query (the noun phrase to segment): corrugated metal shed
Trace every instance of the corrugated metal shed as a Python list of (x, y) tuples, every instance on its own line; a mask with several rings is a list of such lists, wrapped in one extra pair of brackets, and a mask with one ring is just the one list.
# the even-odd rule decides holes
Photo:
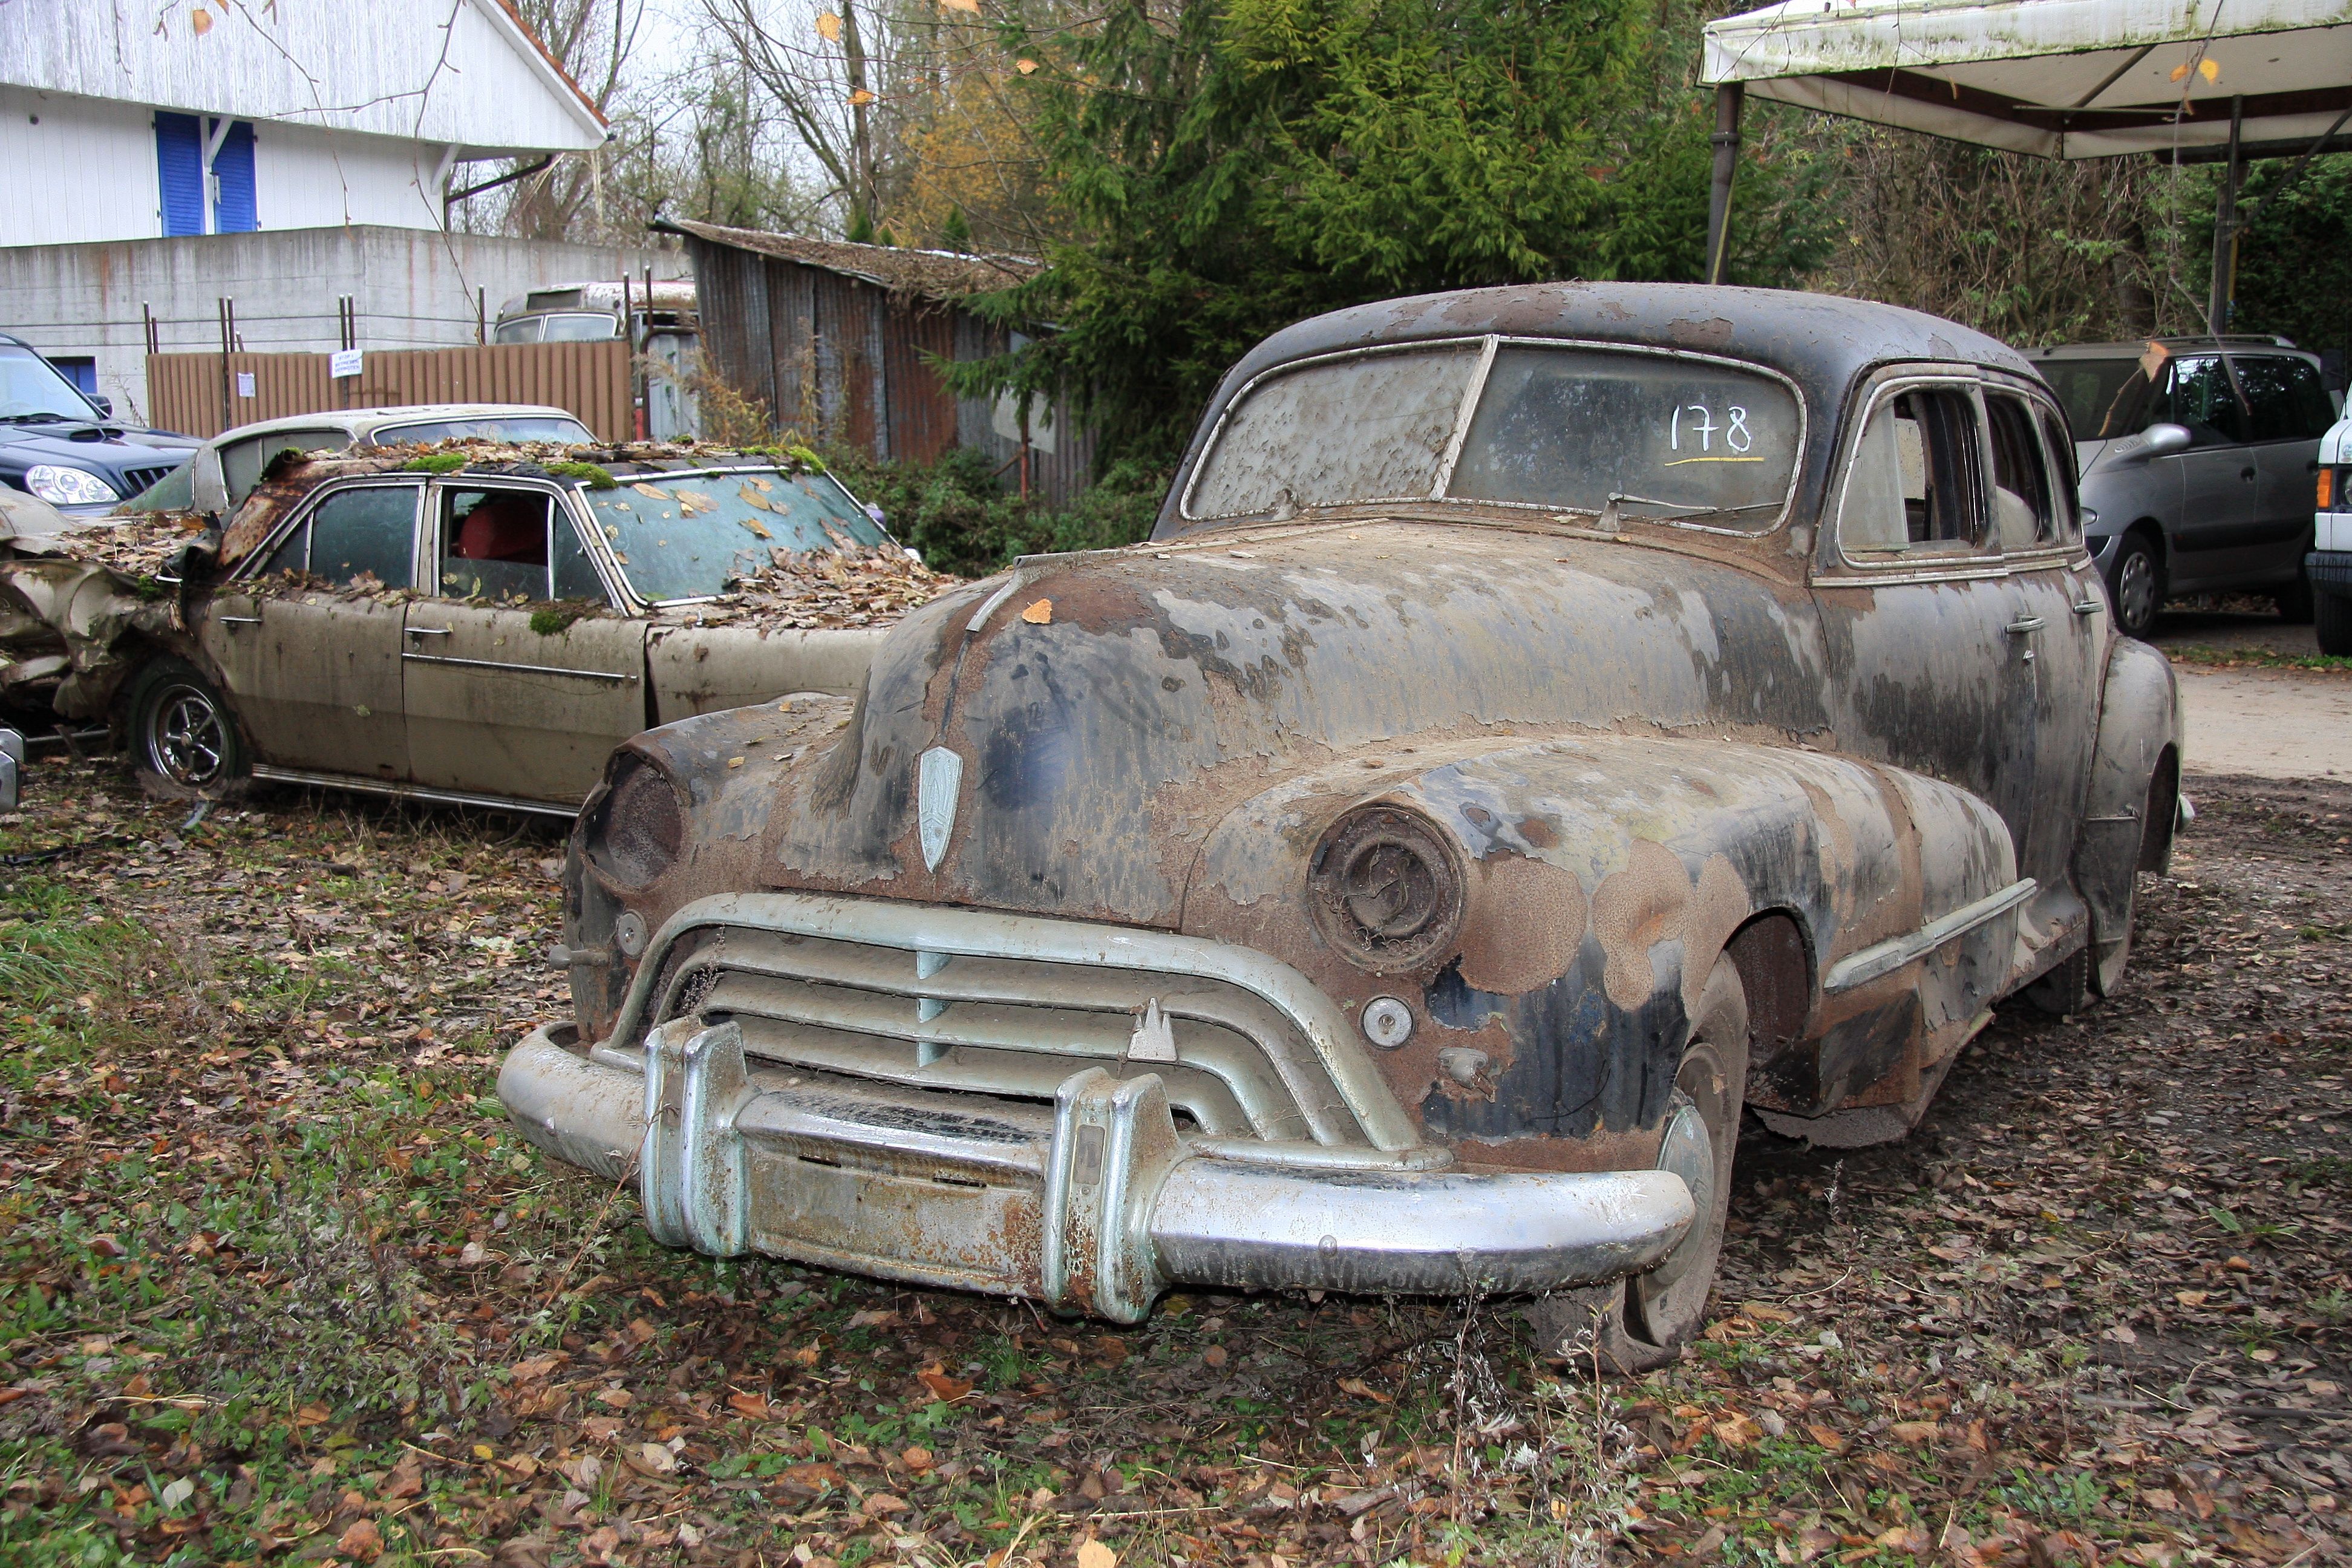
[[(771, 411), (778, 426), (856, 447), (885, 459), (930, 460), (959, 446), (985, 451), (1011, 486), (1020, 471), (1023, 447), (1016, 412), (986, 399), (955, 399), (942, 384), (932, 361), (971, 361), (1004, 352), (1012, 341), (1006, 330), (962, 308), (963, 298), (1033, 277), (1041, 264), (1024, 257), (964, 255), (805, 238), (682, 221), (656, 226), (685, 237), (697, 278), (704, 348), (719, 377)], [(1059, 408), (1032, 411), (1027, 465), (1030, 489), (1050, 505), (1061, 505), (1092, 483), (1094, 441)]]

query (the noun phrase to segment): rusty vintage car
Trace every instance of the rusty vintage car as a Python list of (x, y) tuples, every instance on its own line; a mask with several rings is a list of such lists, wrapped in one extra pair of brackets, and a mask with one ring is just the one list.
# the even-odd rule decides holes
[(1673, 1355), (1704, 1321), (1743, 1106), (1779, 1131), (1845, 1146), (1900, 1137), (2003, 995), (2074, 1009), (2117, 984), (2128, 953), (2137, 872), (2165, 866), (2175, 826), (2179, 726), (2170, 668), (2154, 649), (2119, 637), (2081, 539), (2068, 429), (2045, 384), (2009, 348), (1943, 320), (1846, 299), (1685, 286), (1589, 284), (1460, 292), (1349, 309), (1276, 333), (1231, 372), (1209, 408), (1148, 544), (1030, 560), (913, 613), (880, 643), (856, 702), (717, 713), (648, 731), (620, 748), (573, 833), (564, 910), (574, 1019), (533, 1033), (505, 1061), (499, 1091), (520, 1129), (556, 1156), (637, 1186), (654, 1235), (717, 1256), (752, 1251), (1133, 1321), (1169, 1286), (1535, 1295), (1549, 1333), (1595, 1321), (1603, 1359), (1633, 1368)]
[(808, 461), (708, 448), (519, 447), (471, 442), (348, 457), (286, 451), (215, 531), (193, 515), (93, 523), (0, 563), (0, 593), (37, 637), (0, 638), (0, 695), (22, 706), (39, 696), (62, 718), (112, 720), (143, 773), (174, 793), (214, 793), (255, 778), (571, 815), (594, 784), (614, 744), (651, 725), (795, 692), (853, 692), (885, 624), (952, 584), (915, 563), (836, 480)]

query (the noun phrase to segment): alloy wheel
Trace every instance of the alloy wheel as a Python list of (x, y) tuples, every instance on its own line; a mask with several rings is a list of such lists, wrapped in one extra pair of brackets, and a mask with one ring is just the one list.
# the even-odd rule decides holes
[(187, 685), (173, 685), (155, 696), (145, 742), (149, 763), (154, 772), (174, 784), (198, 790), (220, 780), (228, 749), (225, 716), (210, 694)]

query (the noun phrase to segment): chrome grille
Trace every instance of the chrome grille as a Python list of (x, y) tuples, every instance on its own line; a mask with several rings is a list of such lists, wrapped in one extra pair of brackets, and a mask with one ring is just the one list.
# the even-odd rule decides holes
[(128, 488), (123, 493), (125, 500), (134, 497), (159, 482), (173, 471), (172, 467), (126, 468), (122, 471), (124, 482)]
[[(656, 941), (614, 1039), (638, 1040), (652, 1026), (688, 1015), (738, 1023), (749, 1055), (776, 1066), (929, 1090), (1046, 1103), (1076, 1067), (1095, 1063), (1160, 1074), (1172, 1109), (1206, 1136), (1398, 1149), (1414, 1142), (1411, 1128), (1328, 1002), (1293, 972), (1259, 954), (1193, 939), (1040, 919), (803, 895), (719, 895), (682, 911)], [(1169, 1023), (1176, 1060), (1129, 1058), (1139, 1019), (1154, 1001)]]

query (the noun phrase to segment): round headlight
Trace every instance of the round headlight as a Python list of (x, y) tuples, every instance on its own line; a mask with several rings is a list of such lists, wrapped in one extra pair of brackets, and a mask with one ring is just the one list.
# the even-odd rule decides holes
[(1453, 849), (1437, 829), (1414, 813), (1391, 806), (1370, 806), (1347, 814), (1324, 836), (1309, 871), (1310, 907), (1323, 937), (1353, 963), (1379, 973), (1413, 969), (1447, 948), (1459, 931), (1463, 912), (1463, 883)]
[(582, 848), (587, 858), (615, 885), (632, 890), (648, 886), (673, 867), (683, 847), (684, 817), (676, 785), (662, 771), (634, 752), (622, 751), (614, 760), (611, 784), (601, 804), (583, 824)]
[(38, 498), (54, 505), (110, 504), (120, 499), (115, 489), (99, 476), (77, 468), (44, 464), (30, 466), (26, 474), (26, 488)]

